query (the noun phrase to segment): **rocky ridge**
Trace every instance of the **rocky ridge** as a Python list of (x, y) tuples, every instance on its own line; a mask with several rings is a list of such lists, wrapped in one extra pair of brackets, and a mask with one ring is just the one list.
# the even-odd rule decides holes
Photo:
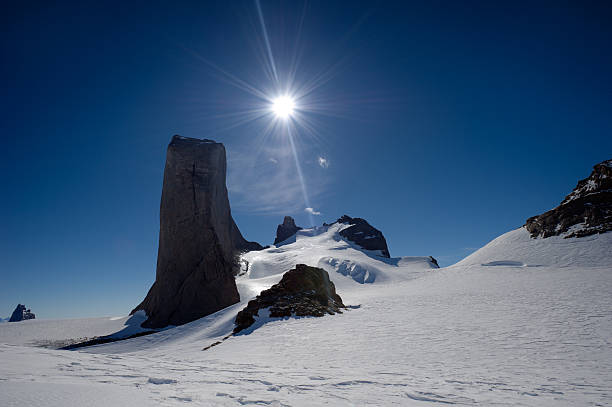
[(359, 218), (353, 218), (344, 214), (334, 223), (346, 224), (351, 225), (340, 232), (340, 235), (366, 250), (380, 251), (382, 257), (390, 258), (390, 254), (388, 248), (386, 240), (382, 232), (370, 225), (365, 219)]
[(525, 227), (530, 233), (532, 238), (540, 237), (545, 238), (558, 235), (566, 238), (587, 236), (612, 230), (612, 160), (606, 160), (594, 166), (590, 176), (580, 181), (571, 193), (565, 197), (559, 206), (542, 214), (527, 219)]

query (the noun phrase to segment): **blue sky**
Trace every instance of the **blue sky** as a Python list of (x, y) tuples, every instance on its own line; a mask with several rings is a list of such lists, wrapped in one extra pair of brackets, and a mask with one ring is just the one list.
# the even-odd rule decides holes
[[(611, 6), (596, 3), (444, 2), (292, 2), (262, 1), (261, 6), (272, 54), (281, 77), (290, 71), (292, 55), (301, 55), (295, 70), (296, 83), (316, 83), (301, 112), (308, 126), (296, 125), (294, 138), (300, 166), (315, 224), (332, 221), (345, 213), (367, 219), (385, 234), (392, 255), (434, 255), (444, 266), (453, 263), (500, 234), (524, 224), (526, 218), (556, 206), (594, 164), (612, 156)], [(245, 110), (268, 108), (263, 101), (237, 87), (227, 74), (274, 94), (267, 51), (255, 2), (223, 4), (106, 3), (14, 4), (2, 11), (2, 126), (0, 262), (0, 315), (8, 316), (19, 301), (43, 318), (124, 315), (143, 299), (155, 276), (161, 187), (166, 146), (173, 134), (223, 141), (228, 151), (228, 185), (234, 218), (246, 238), (270, 245), (283, 214), (293, 215), (302, 227), (310, 223), (290, 144), (282, 132), (265, 133), (269, 115), (254, 122)]]

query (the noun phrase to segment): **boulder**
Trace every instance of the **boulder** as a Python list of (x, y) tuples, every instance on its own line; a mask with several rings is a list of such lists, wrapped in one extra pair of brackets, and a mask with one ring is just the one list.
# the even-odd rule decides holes
[(296, 225), (294, 219), (290, 216), (285, 216), (282, 224), (279, 224), (277, 228), (276, 237), (274, 241), (274, 246), (286, 240), (297, 233), (297, 231), (301, 230), (302, 228)]
[(525, 227), (530, 233), (532, 238), (540, 237), (545, 238), (556, 235), (560, 235), (566, 238), (587, 236), (612, 230), (612, 160), (606, 160), (594, 166), (590, 176), (580, 181), (571, 193), (555, 208), (542, 214), (527, 219)]
[(13, 312), (9, 320), (9, 322), (16, 322), (26, 320), (35, 319), (35, 314), (31, 312), (31, 310), (30, 309), (26, 309), (25, 305), (19, 303)]
[(160, 210), (160, 228), (156, 278), (145, 299), (132, 312), (144, 310), (149, 318), (141, 325), (148, 328), (159, 328), (169, 325), (180, 325), (213, 313), (239, 301), (239, 296), (234, 278), (239, 269), (236, 257), (239, 252), (262, 249), (258, 243), (245, 241), (231, 215), (226, 184), (226, 153), (223, 144), (212, 141), (174, 136), (169, 145), (167, 151)]
[(256, 318), (261, 310), (268, 309), (270, 318), (278, 318), (294, 316), (308, 316), (321, 317), (328, 314), (342, 313), (341, 309), (345, 307), (340, 296), (336, 293), (334, 284), (330, 281), (328, 273), (321, 268), (298, 264), (295, 268), (285, 273), (279, 283), (274, 285), (269, 289), (263, 291), (254, 299), (249, 302), (246, 308), (239, 312), (235, 320), (234, 334), (238, 333), (254, 324)]

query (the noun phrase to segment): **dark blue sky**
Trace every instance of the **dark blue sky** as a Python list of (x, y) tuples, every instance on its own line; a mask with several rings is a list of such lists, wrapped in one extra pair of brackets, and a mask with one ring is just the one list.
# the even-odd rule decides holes
[[(612, 157), (612, 12), (605, 2), (414, 2), (309, 2), (261, 2), (274, 58), (282, 71), (296, 50), (301, 56), (296, 78), (304, 82), (322, 72), (329, 75), (312, 96), (321, 112), (312, 115), (312, 128), (295, 136), (311, 207), (320, 212), (314, 223), (334, 220), (344, 213), (365, 218), (385, 233), (392, 255), (432, 255), (447, 266), (499, 235), (523, 224), (526, 218), (556, 206), (595, 163)], [(166, 146), (173, 134), (223, 141), (228, 151), (230, 197), (236, 222), (246, 237), (269, 245), (283, 214), (292, 214), (302, 226), (310, 222), (284, 140), (261, 136), (265, 124), (260, 121), (237, 125), (245, 108), (256, 103), (254, 97), (228, 84), (210, 63), (258, 87), (268, 87), (262, 61), (266, 60), (255, 3), (135, 3), (86, 2), (58, 4), (19, 2), (3, 8), (1, 29), (2, 127), (0, 261), (0, 315), (7, 316), (19, 301), (44, 318), (125, 314), (143, 299), (155, 276), (161, 186)], [(303, 27), (298, 41), (297, 28), (303, 15)], [(322, 156), (330, 166), (317, 165)]]

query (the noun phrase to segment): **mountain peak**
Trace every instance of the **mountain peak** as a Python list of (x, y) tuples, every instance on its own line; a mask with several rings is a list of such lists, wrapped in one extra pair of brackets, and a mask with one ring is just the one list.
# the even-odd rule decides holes
[(379, 250), (382, 257), (390, 258), (390, 256), (386, 240), (382, 232), (370, 225), (365, 219), (359, 218), (353, 218), (345, 214), (338, 219), (335, 223), (342, 224), (347, 224), (351, 226), (340, 231), (340, 235), (351, 241), (366, 250)]
[(302, 227), (297, 226), (294, 219), (290, 216), (285, 216), (282, 224), (278, 224), (276, 235), (274, 242), (274, 246), (284, 241), (295, 234), (298, 231), (302, 229)]

